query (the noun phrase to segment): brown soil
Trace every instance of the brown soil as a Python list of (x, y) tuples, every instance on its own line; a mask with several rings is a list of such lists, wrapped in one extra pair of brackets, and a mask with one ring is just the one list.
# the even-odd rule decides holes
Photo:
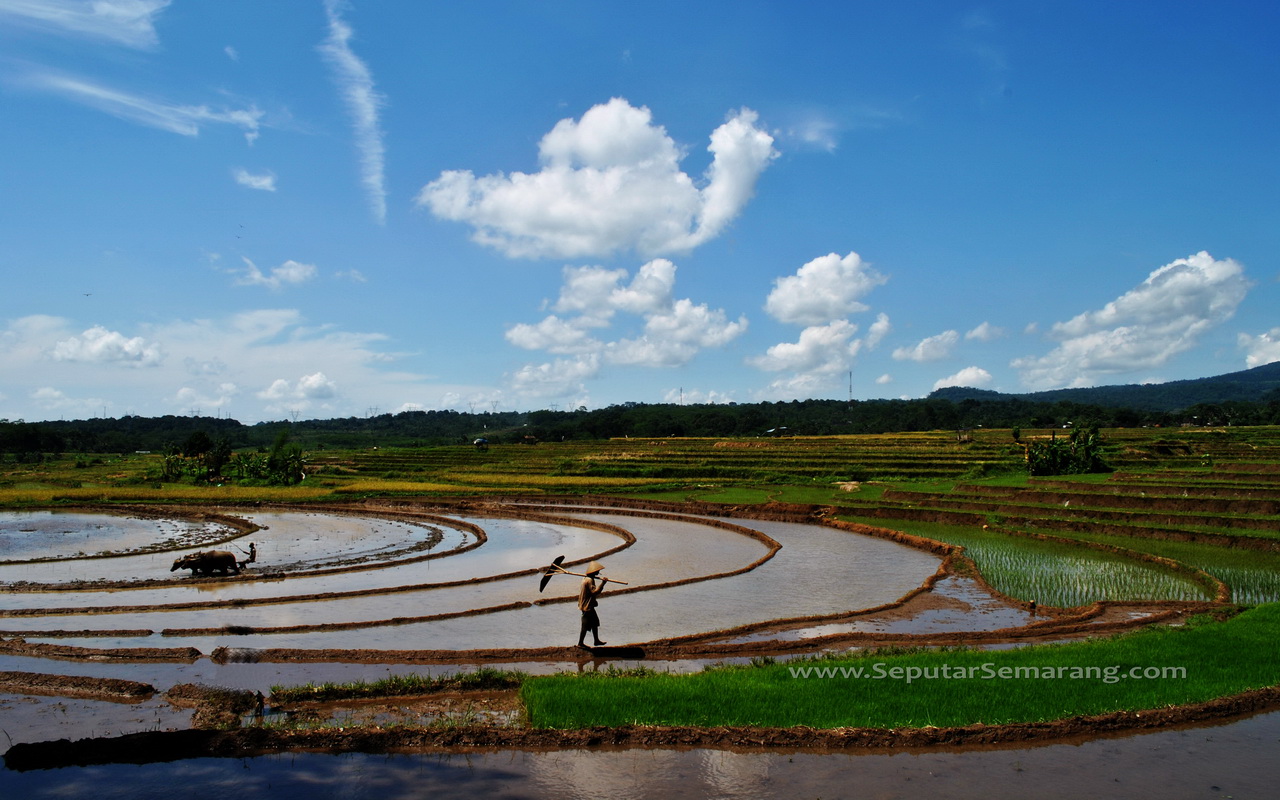
[(290, 750), (376, 753), (411, 750), (540, 749), (597, 749), (647, 747), (711, 747), (750, 751), (840, 751), (887, 748), (968, 747), (1034, 743), (1154, 729), (1273, 710), (1280, 707), (1280, 688), (1273, 687), (1188, 706), (1132, 712), (1121, 712), (1047, 722), (904, 729), (854, 728), (827, 729), (781, 728), (627, 726), (561, 730), (490, 726), (324, 728), (311, 730), (284, 730), (262, 726), (223, 731), (201, 730), (141, 733), (112, 738), (16, 744), (4, 756), (6, 767), (20, 771), (106, 763), (145, 763), (203, 757), (246, 757)]
[(156, 691), (152, 685), (126, 680), (12, 671), (0, 672), (0, 693), (31, 694), (59, 697), (75, 697), (116, 702), (137, 702), (151, 697)]

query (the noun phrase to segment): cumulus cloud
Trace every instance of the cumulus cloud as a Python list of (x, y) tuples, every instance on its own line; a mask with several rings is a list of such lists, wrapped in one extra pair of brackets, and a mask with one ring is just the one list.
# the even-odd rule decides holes
[(292, 260), (288, 260), (279, 266), (272, 268), (270, 274), (264, 274), (248, 257), (241, 257), (246, 266), (236, 279), (236, 285), (252, 285), (263, 286), (276, 291), (287, 285), (298, 285), (313, 279), (317, 273), (316, 265), (302, 263)]
[(94, 326), (80, 335), (57, 342), (50, 356), (57, 361), (104, 363), (118, 363), (138, 367), (158, 365), (163, 359), (163, 353), (159, 345), (139, 337), (127, 337), (116, 331), (111, 331), (101, 326)]
[(606, 345), (605, 356), (609, 363), (653, 367), (675, 367), (690, 362), (701, 349), (724, 346), (746, 330), (747, 322), (745, 318), (730, 322), (722, 309), (711, 309), (705, 304), (694, 304), (690, 299), (680, 299), (666, 309), (646, 315), (643, 333), (639, 337), (620, 340)]
[(874, 270), (854, 251), (842, 257), (834, 252), (814, 259), (799, 268), (795, 274), (777, 279), (774, 287), (766, 300), (765, 309), (773, 318), (786, 323), (804, 325), (819, 325), (868, 309), (861, 301), (870, 291), (886, 282), (887, 278)]
[(154, 20), (170, 4), (170, 0), (0, 0), (0, 16), (23, 25), (58, 34), (65, 34), (109, 41), (132, 48), (145, 49), (158, 44)]
[(54, 74), (28, 76), (27, 83), (38, 89), (51, 92), (124, 120), (186, 136), (197, 136), (205, 124), (223, 124), (235, 126), (245, 131), (246, 140), (251, 143), (257, 139), (264, 113), (251, 104), (248, 108), (213, 108), (207, 105), (178, 105), (139, 96), (76, 78)]
[[(537, 323), (513, 325), (506, 333), (507, 340), (518, 347), (560, 354), (594, 354), (603, 363), (636, 366), (679, 366), (692, 360), (701, 349), (726, 345), (746, 330), (746, 318), (731, 322), (724, 311), (686, 299), (673, 300), (676, 266), (666, 259), (656, 259), (642, 266), (630, 283), (623, 285), (627, 270), (610, 270), (598, 267), (565, 267), (564, 284), (552, 314)], [(619, 311), (640, 317), (644, 324), (638, 335), (605, 342), (592, 331), (611, 326)]]
[(600, 342), (588, 334), (580, 320), (566, 320), (551, 314), (536, 324), (518, 324), (507, 330), (506, 337), (509, 342), (524, 349), (545, 351), (558, 354), (580, 353), (599, 350), (602, 346)]
[(854, 251), (842, 256), (833, 252), (805, 263), (794, 274), (776, 279), (765, 303), (765, 312), (780, 322), (805, 326), (796, 341), (775, 344), (762, 355), (747, 359), (747, 363), (765, 371), (794, 373), (774, 379), (761, 396), (772, 398), (794, 398), (830, 390), (834, 386), (835, 376), (848, 370), (861, 350), (876, 348), (892, 328), (887, 313), (879, 313), (863, 338), (855, 338), (859, 327), (845, 318), (852, 314), (867, 311), (869, 307), (862, 300), (875, 288), (887, 282), (887, 277), (877, 272)]
[(1014, 360), (1011, 366), (1020, 371), (1023, 384), (1035, 389), (1092, 386), (1104, 377), (1155, 368), (1194, 346), (1201, 336), (1230, 318), (1251, 287), (1241, 265), (1231, 259), (1217, 260), (1204, 251), (1155, 269), (1143, 283), (1098, 310), (1086, 312), (1052, 326), (1049, 337), (1060, 342), (1056, 348), (1042, 357), (1026, 357)]
[(925, 338), (913, 347), (903, 347), (894, 350), (892, 357), (897, 360), (907, 360), (919, 362), (938, 361), (949, 356), (961, 337), (956, 330), (949, 330), (934, 336)]
[(281, 378), (275, 380), (265, 389), (257, 393), (257, 397), (266, 401), (266, 407), (268, 411), (276, 412), (305, 410), (318, 403), (335, 398), (338, 394), (336, 384), (321, 371), (300, 377), (295, 383)]
[(438, 218), (467, 223), (473, 228), (473, 240), (512, 257), (538, 258), (603, 256), (629, 250), (648, 255), (687, 251), (717, 236), (745, 207), (763, 170), (776, 155), (772, 137), (759, 127), (757, 113), (743, 107), (712, 132), (708, 149), (714, 157), (700, 184), (680, 169), (681, 151), (662, 126), (654, 125), (648, 107), (633, 107), (623, 98), (614, 98), (587, 111), (580, 120), (562, 119), (539, 143), (540, 172), (476, 176), (469, 170), (447, 171), (423, 188), (416, 201)]
[(991, 384), (993, 377), (987, 370), (976, 366), (969, 366), (950, 376), (939, 380), (933, 386), (934, 390), (947, 387), (963, 386), (967, 387), (982, 388)]
[(385, 148), (379, 113), (385, 102), (385, 97), (376, 90), (371, 71), (368, 66), (350, 47), (353, 28), (340, 16), (343, 4), (340, 0), (324, 0), (329, 32), (328, 38), (318, 47), (332, 68), (335, 82), (347, 106), (354, 127), (355, 141), (360, 157), (361, 180), (375, 219), (380, 225), (386, 222)]
[(1246, 359), (1246, 366), (1251, 368), (1268, 364), (1280, 360), (1280, 327), (1276, 327), (1265, 333), (1254, 336), (1242, 333), (1238, 337), (1239, 346), (1247, 352)]
[(270, 171), (260, 174), (253, 174), (242, 168), (236, 168), (233, 172), (233, 176), (237, 184), (253, 189), (272, 192), (276, 191), (276, 175)]
[(846, 371), (860, 347), (860, 341), (851, 341), (858, 327), (846, 320), (837, 320), (826, 325), (805, 327), (796, 342), (784, 342), (771, 346), (764, 355), (749, 359), (749, 363), (760, 369), (768, 371), (788, 371), (819, 375), (836, 373)]

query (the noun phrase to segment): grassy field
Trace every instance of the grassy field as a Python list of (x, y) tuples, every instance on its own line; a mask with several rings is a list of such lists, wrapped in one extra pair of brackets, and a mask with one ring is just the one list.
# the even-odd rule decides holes
[[(1153, 630), (1107, 641), (999, 652), (934, 651), (816, 662), (807, 666), (836, 669), (800, 678), (793, 663), (713, 670), (693, 676), (564, 676), (526, 680), (522, 689), (533, 723), (550, 727), (631, 723), (717, 725), (905, 726), (1029, 720), (1191, 702), (1280, 682), (1274, 646), (1280, 622), (1280, 428), (1105, 430), (1111, 473), (1048, 479), (1029, 479), (1008, 430), (774, 439), (634, 439), (468, 447), (382, 448), (312, 453), (303, 485), (290, 487), (156, 483), (156, 455), (70, 455), (36, 464), (0, 463), (0, 508), (110, 503), (230, 504), (259, 501), (324, 504), (374, 496), (431, 497), (592, 494), (677, 502), (698, 501), (738, 505), (784, 503), (832, 507), (838, 518), (898, 529), (964, 546), (986, 579), (1002, 593), (1046, 606), (1076, 606), (1098, 600), (1206, 599), (1206, 586), (1187, 573), (1116, 553), (1011, 535), (1016, 532), (1039, 533), (1169, 558), (1226, 582), (1236, 603), (1261, 604), (1226, 622)], [(1159, 680), (1104, 680), (1102, 670), (1175, 666), (1186, 674)], [(987, 668), (1052, 668), (1055, 678), (987, 679)], [(855, 669), (875, 665), (904, 677), (852, 678)], [(1076, 668), (1095, 671), (1095, 679), (1061, 677)], [(1022, 430), (1024, 442), (1055, 432)]]
[(931, 650), (903, 653), (868, 652), (860, 656), (712, 669), (694, 674), (611, 675), (607, 673), (565, 674), (528, 679), (521, 690), (531, 725), (555, 728), (622, 725), (872, 727), (887, 728), (1031, 722), (1125, 710), (1141, 710), (1198, 702), (1280, 683), (1280, 662), (1271, 656), (1280, 628), (1280, 604), (1253, 608), (1224, 623), (1201, 620), (1182, 628), (1156, 628), (1112, 639), (999, 651)]

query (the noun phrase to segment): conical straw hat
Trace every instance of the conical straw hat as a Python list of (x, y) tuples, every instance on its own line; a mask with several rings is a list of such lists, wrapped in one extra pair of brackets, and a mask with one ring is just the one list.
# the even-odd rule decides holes
[(599, 572), (604, 569), (603, 565), (596, 561), (592, 561), (588, 566), (585, 571), (590, 574), (591, 573)]

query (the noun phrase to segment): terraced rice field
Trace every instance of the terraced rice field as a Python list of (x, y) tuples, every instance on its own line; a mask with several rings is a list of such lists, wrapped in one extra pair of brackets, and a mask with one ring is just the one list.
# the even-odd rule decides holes
[[(544, 595), (536, 591), (541, 567), (563, 553), (571, 564), (600, 559), (630, 587), (612, 587), (602, 611), (607, 634), (634, 664), (659, 656), (670, 669), (687, 660), (900, 643), (1015, 641), (1123, 628), (1170, 611), (1280, 602), (1280, 429), (1226, 429), (1219, 431), (1108, 431), (1110, 474), (1033, 480), (1018, 472), (1022, 456), (1007, 430), (881, 436), (732, 440), (662, 439), (321, 453), (289, 507), (255, 504), (289, 499), (289, 490), (247, 487), (143, 486), (122, 472), (84, 474), (75, 484), (49, 467), (0, 480), (0, 498), (16, 510), (0, 513), (0, 632), (0, 667), (60, 675), (110, 671), (113, 676), (215, 674), (220, 682), (255, 688), (285, 672), (300, 678), (361, 662), (395, 673), (422, 664), (584, 665), (577, 650), (576, 578), (556, 579)], [(193, 579), (167, 570), (183, 551), (215, 546), (242, 549), (253, 539), (260, 559), (240, 576)], [(138, 503), (154, 496), (183, 504), (123, 523), (118, 502)], [(47, 510), (88, 500), (106, 504), (62, 516)], [(1024, 440), (1058, 433), (1023, 430)]]

